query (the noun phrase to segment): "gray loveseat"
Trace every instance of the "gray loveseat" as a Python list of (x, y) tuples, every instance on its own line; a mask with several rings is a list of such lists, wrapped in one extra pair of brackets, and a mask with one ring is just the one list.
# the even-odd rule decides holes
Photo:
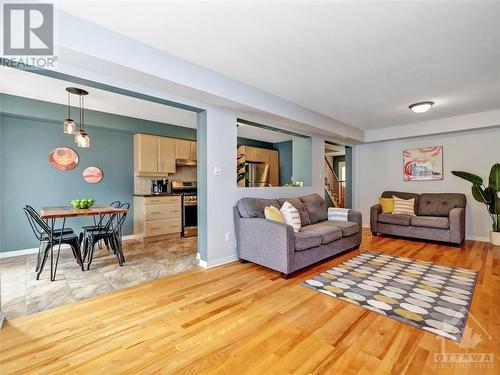
[(382, 213), (381, 205), (377, 204), (371, 207), (370, 220), (371, 231), (375, 236), (379, 233), (393, 235), (446, 242), (460, 245), (463, 241), (465, 237), (465, 219), (466, 197), (464, 194), (454, 193), (424, 193), (420, 194), (403, 192), (390, 191), (386, 191), (382, 193), (382, 198), (391, 198), (395, 196), (402, 199), (408, 199), (415, 198), (415, 210), (416, 216), (387, 214)]
[[(246, 198), (241, 199), (233, 209), (238, 256), (242, 262), (249, 261), (272, 269), (280, 272), (282, 277), (286, 278), (293, 272), (349, 249), (359, 247), (361, 240), (362, 217), (360, 213), (352, 210), (348, 211), (348, 221), (327, 221), (327, 209), (324, 199), (316, 193), (305, 197), (276, 199)], [(286, 200), (290, 202), (299, 212), (303, 226), (298, 233), (294, 233), (292, 226), (277, 222), (266, 220), (264, 214), (265, 206), (274, 206), (280, 209)]]

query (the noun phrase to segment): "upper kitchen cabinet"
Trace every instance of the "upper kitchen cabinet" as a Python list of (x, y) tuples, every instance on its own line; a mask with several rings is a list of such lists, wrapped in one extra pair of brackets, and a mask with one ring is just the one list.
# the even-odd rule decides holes
[(158, 173), (158, 137), (156, 136), (144, 134), (135, 134), (134, 137), (134, 170), (135, 174), (139, 174)]
[(190, 155), (191, 153), (190, 159), (193, 160), (197, 160), (197, 142), (195, 141), (190, 141)]
[(177, 139), (175, 139), (175, 159), (191, 160), (191, 141), (187, 140)]
[(172, 138), (143, 134), (136, 134), (134, 137), (134, 174), (138, 176), (164, 176), (170, 173), (175, 173), (176, 171), (175, 153), (176, 147), (176, 140)]
[(164, 137), (158, 137), (158, 172), (172, 173), (176, 172), (175, 152), (176, 148), (176, 143), (175, 139)]

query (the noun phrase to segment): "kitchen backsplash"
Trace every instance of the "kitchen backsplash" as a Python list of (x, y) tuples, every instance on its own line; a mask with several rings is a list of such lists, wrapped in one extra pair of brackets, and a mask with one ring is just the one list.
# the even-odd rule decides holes
[[(197, 181), (197, 166), (191, 166), (179, 167), (179, 165), (176, 169), (176, 173), (163, 177), (170, 181)], [(151, 180), (157, 179), (161, 179), (162, 177), (155, 177), (151, 176), (147, 177), (137, 177), (137, 175), (134, 179), (134, 194), (147, 194), (151, 192)]]

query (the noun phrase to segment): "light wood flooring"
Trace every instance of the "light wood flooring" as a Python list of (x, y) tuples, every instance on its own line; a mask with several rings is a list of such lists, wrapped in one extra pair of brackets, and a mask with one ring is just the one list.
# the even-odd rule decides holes
[[(364, 231), (364, 239), (360, 249), (348, 252), (313, 267), (287, 280), (280, 278), (278, 273), (253, 264), (232, 263), (210, 270), (198, 269), (7, 322), (0, 334), (0, 374), (200, 374), (435, 374), (500, 374), (500, 248), (493, 248), (487, 243), (468, 241), (460, 248), (438, 244), (379, 236), (373, 239), (368, 231)], [(300, 282), (357, 254), (363, 250), (371, 250), (480, 271), (467, 324), (468, 339), (460, 345), (378, 314), (301, 286)], [(475, 354), (488, 353), (494, 362), (458, 363), (453, 358), (465, 359), (464, 353)]]

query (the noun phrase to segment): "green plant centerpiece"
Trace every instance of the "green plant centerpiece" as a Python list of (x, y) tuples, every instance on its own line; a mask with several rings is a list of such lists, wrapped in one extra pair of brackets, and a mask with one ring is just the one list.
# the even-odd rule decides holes
[(71, 205), (75, 208), (82, 209), (86, 209), (92, 207), (94, 203), (95, 202), (93, 198), (88, 198), (86, 199), (75, 199), (71, 201)]
[(483, 180), (480, 176), (464, 171), (452, 171), (452, 174), (456, 176), (464, 179), (472, 183), (472, 195), (477, 201), (486, 205), (487, 211), (492, 220), (491, 242), (496, 245), (500, 245), (497, 241), (500, 241), (500, 163), (496, 163), (491, 168), (489, 177), (488, 186), (484, 184)]

